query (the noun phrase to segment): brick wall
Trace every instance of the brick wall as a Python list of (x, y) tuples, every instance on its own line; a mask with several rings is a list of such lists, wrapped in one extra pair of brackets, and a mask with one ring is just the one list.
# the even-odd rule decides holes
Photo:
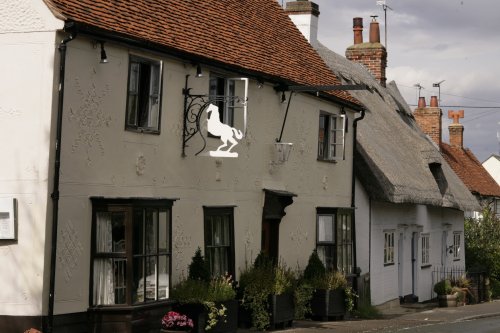
[(385, 87), (386, 83), (386, 77), (387, 55), (385, 48), (382, 44), (378, 43), (363, 43), (359, 44), (356, 44), (350, 47), (346, 51), (346, 58), (350, 60), (361, 64), (365, 66), (380, 84)]
[(425, 134), (427, 134), (439, 147), (441, 143), (442, 133), (442, 129), (441, 120), (442, 112), (440, 108), (436, 107), (425, 107), (421, 108), (417, 108), (414, 112), (414, 116), (419, 126)]
[(449, 128), (449, 133), (450, 145), (458, 147), (463, 148), (463, 133), (464, 129), (463, 125), (459, 124), (450, 124), (448, 128)]

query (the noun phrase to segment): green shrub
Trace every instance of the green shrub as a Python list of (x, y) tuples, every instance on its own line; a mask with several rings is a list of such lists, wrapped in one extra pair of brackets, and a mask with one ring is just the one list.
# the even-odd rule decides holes
[(438, 282), (434, 285), (434, 292), (439, 295), (451, 295), (452, 293), (452, 285), (450, 280), (449, 279), (445, 279)]
[(313, 251), (308, 260), (308, 263), (304, 271), (304, 272), (303, 276), (305, 280), (309, 280), (309, 281), (321, 278), (326, 274), (326, 269), (323, 263), (319, 257), (316, 250), (313, 250)]
[(279, 295), (288, 292), (292, 292), (296, 284), (295, 279), (295, 274), (284, 264), (280, 262), (276, 265), (264, 254), (259, 254), (251, 267), (246, 269), (240, 273), (239, 287), (242, 291), (242, 298), (241, 303), (243, 307), (250, 310), (252, 314), (252, 325), (259, 330), (264, 330), (269, 327), (270, 323), (269, 298), (270, 295)]
[(201, 253), (201, 249), (198, 247), (193, 257), (188, 269), (189, 270), (188, 279), (195, 280), (199, 280), (208, 282), (211, 278), (207, 263)]

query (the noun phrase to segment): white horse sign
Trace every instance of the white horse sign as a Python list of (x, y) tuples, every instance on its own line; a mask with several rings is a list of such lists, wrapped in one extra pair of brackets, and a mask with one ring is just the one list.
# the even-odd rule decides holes
[[(215, 151), (209, 151), (208, 154), (209, 156), (218, 157), (230, 157), (237, 158), (239, 153), (230, 151), (238, 144), (237, 140), (241, 140), (243, 137), (242, 131), (221, 122), (219, 114), (219, 109), (215, 104), (211, 104), (206, 108), (207, 118), (207, 130), (211, 135), (219, 137), (223, 144), (218, 147)], [(227, 146), (230, 144), (229, 148), (223, 150), (223, 148), (229, 147)]]

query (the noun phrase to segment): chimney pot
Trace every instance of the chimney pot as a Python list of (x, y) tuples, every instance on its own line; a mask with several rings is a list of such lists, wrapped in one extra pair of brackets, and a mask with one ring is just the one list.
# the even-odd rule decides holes
[(370, 33), (369, 42), (372, 43), (380, 43), (380, 32), (379, 23), (374, 19), (370, 24)]
[(439, 107), (438, 103), (438, 99), (437, 96), (431, 96), (430, 105), (430, 107)]
[(353, 17), (353, 24), (354, 40), (354, 44), (359, 44), (363, 43), (363, 18), (359, 17), (355, 17), (354, 19)]
[(418, 108), (425, 108), (426, 106), (426, 104), (425, 97), (419, 97), (418, 104)]

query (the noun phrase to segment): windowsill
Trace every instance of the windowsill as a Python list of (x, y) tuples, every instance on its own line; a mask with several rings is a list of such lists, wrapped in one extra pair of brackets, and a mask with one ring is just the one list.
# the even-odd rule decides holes
[(460, 259), (458, 257), (457, 259), (453, 259), (454, 262), (460, 261)]
[(327, 159), (319, 158), (318, 156), (317, 161), (322, 162), (330, 163), (335, 164), (339, 162), (336, 160)]
[(422, 264), (421, 269), (424, 269), (432, 267), (432, 265), (430, 264), (425, 264), (427, 265), (423, 265)]
[(384, 267), (393, 266), (396, 264), (394, 263), (384, 263)]
[(149, 129), (145, 128), (127, 127), (124, 129), (127, 131), (139, 133), (146, 134), (160, 135), (160, 131), (158, 130)]
[(166, 300), (155, 301), (144, 303), (132, 305), (127, 305), (123, 304), (117, 305), (106, 305), (90, 306), (87, 311), (94, 312), (126, 312), (142, 310), (146, 310), (151, 308), (162, 307), (162, 306), (176, 304), (178, 301), (170, 299), (164, 299)]

